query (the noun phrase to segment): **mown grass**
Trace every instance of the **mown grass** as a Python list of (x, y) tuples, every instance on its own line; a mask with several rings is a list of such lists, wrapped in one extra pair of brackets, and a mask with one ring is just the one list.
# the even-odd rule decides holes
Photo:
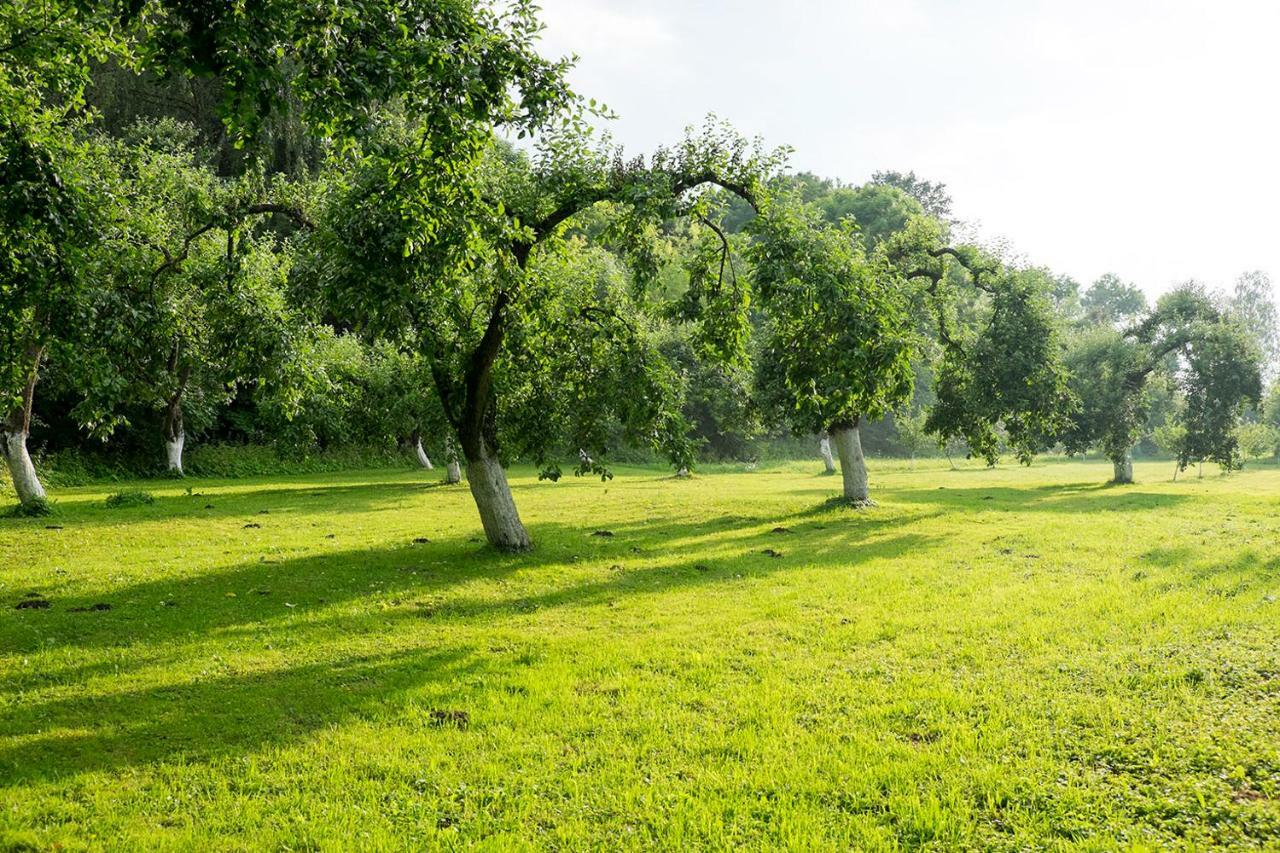
[(110, 510), (103, 499), (120, 486), (58, 490), (53, 517), (0, 521), (0, 840), (10, 848), (202, 849), (587, 848), (1124, 848), (1280, 846), (1280, 470), (1168, 482), (1167, 464), (1138, 464), (1139, 485), (1108, 487), (1109, 464), (1059, 463), (992, 471), (875, 463), (876, 509), (851, 512), (824, 503), (837, 485), (803, 464), (674, 480), (655, 470), (626, 469), (610, 484), (572, 479), (553, 485), (517, 471), (516, 496), (539, 547), (515, 558), (486, 550), (466, 487), (436, 486), (425, 472), (326, 475), (258, 481), (148, 481), (155, 503)]

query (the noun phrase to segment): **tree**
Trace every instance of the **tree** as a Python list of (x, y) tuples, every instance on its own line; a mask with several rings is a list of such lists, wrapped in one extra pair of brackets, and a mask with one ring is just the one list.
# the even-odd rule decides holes
[(1249, 332), (1232, 322), (1219, 320), (1208, 325), (1190, 344), (1187, 350), (1184, 385), (1186, 435), (1178, 454), (1179, 466), (1183, 469), (1193, 461), (1217, 462), (1225, 472), (1243, 467), (1236, 432), (1246, 405), (1260, 403), (1262, 390), (1257, 347)]
[(1268, 424), (1256, 422), (1240, 423), (1236, 428), (1235, 436), (1242, 460), (1257, 460), (1274, 456), (1280, 446), (1280, 431)]
[(900, 412), (894, 416), (894, 423), (899, 443), (908, 454), (913, 463), (919, 453), (927, 448), (932, 442), (926, 427), (927, 417), (926, 412)]
[[(1062, 362), (1059, 323), (1050, 298), (1051, 282), (1042, 269), (1009, 269), (972, 246), (953, 248), (942, 244), (938, 225), (919, 219), (888, 248), (904, 278), (928, 282), (920, 296), (934, 311), (942, 355), (936, 370), (936, 400), (929, 410), (925, 428), (943, 443), (962, 437), (970, 455), (979, 455), (991, 466), (997, 463), (1002, 443), (1010, 446), (1025, 465), (1035, 453), (1050, 446), (1076, 403), (1067, 385), (1067, 374)], [(967, 303), (957, 297), (960, 286), (967, 286), (982, 298), (976, 303)]]
[(912, 218), (923, 214), (923, 209), (918, 201), (899, 188), (885, 184), (869, 183), (855, 189), (843, 187), (836, 189), (819, 199), (817, 203), (828, 220), (836, 224), (846, 217), (852, 217), (859, 225), (867, 251), (871, 251), (888, 237), (905, 229)]
[[(912, 307), (923, 302), (936, 311), (939, 335), (945, 346), (937, 403), (931, 410), (928, 428), (946, 438), (961, 433), (994, 464), (996, 424), (1003, 424), (1026, 456), (1057, 422), (1058, 411), (1067, 401), (1050, 304), (1028, 278), (1005, 270), (973, 248), (945, 246), (943, 224), (919, 216), (869, 254), (851, 222), (826, 226), (811, 206), (776, 203), (750, 226), (756, 238), (750, 253), (766, 318), (766, 347), (758, 375), (759, 397), (800, 435), (828, 430), (840, 456), (845, 499), (858, 506), (870, 502), (859, 428), (863, 419), (882, 417), (910, 400), (915, 385), (911, 361), (922, 345), (913, 325)], [(972, 286), (990, 299), (983, 316), (961, 330), (954, 328), (957, 287)]]
[(1273, 299), (1273, 287), (1269, 276), (1260, 270), (1241, 274), (1227, 300), (1227, 314), (1252, 336), (1259, 350), (1263, 377), (1267, 380), (1274, 380), (1280, 363), (1280, 317)]
[[(622, 208), (618, 226), (633, 236), (635, 269), (652, 274), (641, 245), (657, 224), (676, 216), (700, 216), (707, 203), (699, 190), (715, 184), (755, 201), (778, 159), (716, 124), (649, 159), (624, 160), (616, 151), (590, 147), (572, 119), (561, 132), (541, 136), (533, 156), (494, 143), (474, 169), (456, 176), (442, 199), (438, 180), (402, 169), (417, 145), (413, 124), (390, 121), (374, 156), (366, 156), (335, 186), (316, 253), (318, 282), (329, 310), (366, 332), (416, 348), (429, 366), (443, 408), (468, 467), (468, 479), (489, 543), (502, 550), (524, 550), (531, 541), (518, 515), (503, 469), (504, 442), (516, 439), (551, 479), (560, 475), (552, 453), (572, 439), (581, 438), (578, 472), (608, 475), (593, 447), (608, 420), (620, 421), (677, 460), (690, 454), (677, 394), (670, 393), (679, 378), (660, 353), (639, 291), (555, 273), (555, 266), (566, 251), (567, 225), (574, 216), (606, 201)], [(704, 318), (705, 345), (741, 351), (745, 337), (746, 293), (732, 278), (693, 281), (683, 300)], [(406, 205), (444, 211), (451, 220), (426, 236), (400, 214)], [(539, 429), (503, 431), (507, 420), (538, 423)], [(535, 404), (542, 413), (518, 412), (508, 404)], [(454, 187), (466, 186), (466, 205), (455, 203)]]
[(0, 6), (0, 201), (0, 446), (20, 502), (29, 507), (41, 507), (46, 495), (26, 447), (42, 363), (57, 350), (69, 350), (85, 334), (99, 280), (93, 271), (109, 253), (107, 248), (112, 232), (113, 177), (102, 149), (84, 137), (85, 120), (80, 111), (90, 63), (119, 51), (121, 34), (101, 25), (109, 18), (89, 5), (19, 3)]
[(748, 226), (755, 240), (750, 249), (757, 285), (767, 315), (762, 360), (757, 376), (759, 398), (800, 436), (826, 432), (837, 450), (842, 474), (844, 499), (855, 505), (869, 505), (868, 477), (858, 429), (863, 418), (881, 418), (912, 393), (908, 303), (883, 259), (869, 260), (850, 220), (835, 226), (824, 223), (814, 207), (796, 203), (776, 203)]
[[(1059, 437), (1069, 452), (1082, 452), (1099, 445), (1114, 464), (1114, 483), (1132, 483), (1132, 451), (1148, 418), (1148, 379), (1159, 370), (1167, 372), (1180, 390), (1184, 404), (1179, 418), (1182, 432), (1175, 449), (1181, 471), (1190, 459), (1212, 458), (1232, 467), (1237, 460), (1233, 429), (1244, 401), (1261, 396), (1255, 354), (1238, 328), (1224, 322), (1207, 294), (1196, 285), (1186, 285), (1161, 297), (1154, 309), (1124, 333), (1103, 327), (1087, 331), (1077, 337), (1067, 361), (1072, 369), (1072, 389), (1083, 402)], [(1171, 440), (1168, 430), (1158, 442)]]
[(80, 418), (105, 436), (115, 427), (118, 408), (133, 403), (161, 411), (168, 471), (181, 477), (187, 432), (184, 414), (188, 400), (227, 404), (241, 386), (280, 381), (293, 373), (285, 363), (304, 325), (286, 301), (286, 283), (291, 261), (289, 229), (311, 225), (301, 210), (283, 202), (294, 188), (281, 180), (271, 182), (253, 171), (235, 180), (219, 179), (194, 149), (195, 128), (166, 119), (136, 124), (111, 150), (121, 172), (129, 175), (129, 198), (119, 206), (121, 248), (110, 265), (116, 292), (130, 294), (130, 305), (101, 315), (123, 318), (110, 334), (100, 328), (92, 347), (116, 375), (114, 382), (88, 383)]
[(1093, 325), (1122, 326), (1135, 320), (1147, 310), (1147, 301), (1145, 295), (1135, 286), (1123, 281), (1113, 274), (1107, 273), (1096, 280), (1084, 293), (1081, 302), (1087, 322)]
[(949, 221), (952, 215), (952, 200), (945, 184), (919, 179), (913, 171), (905, 173), (894, 171), (878, 171), (873, 174), (870, 184), (892, 187), (902, 191), (916, 201), (926, 215), (944, 222)]

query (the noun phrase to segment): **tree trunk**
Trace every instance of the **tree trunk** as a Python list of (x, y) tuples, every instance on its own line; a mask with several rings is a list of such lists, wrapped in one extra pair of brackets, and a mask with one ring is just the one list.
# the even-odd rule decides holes
[(444, 451), (447, 459), (445, 484), (456, 484), (461, 482), (462, 476), (461, 468), (457, 453), (456, 446), (451, 438), (446, 438)]
[(3, 454), (16, 493), (20, 503), (25, 504), (45, 500), (46, 495), (28, 451), (27, 443), (34, 402), (34, 394), (38, 376), (39, 366), (43, 356), (43, 348), (30, 343), (25, 351), (29, 361), (29, 373), (23, 389), (20, 405), (11, 411), (0, 434), (0, 450)]
[(1133, 484), (1133, 464), (1131, 451), (1126, 451), (1121, 458), (1117, 459), (1113, 458), (1113, 483), (1120, 484)]
[(847, 422), (833, 425), (829, 432), (840, 460), (840, 465), (843, 481), (843, 493), (846, 500), (858, 505), (871, 505), (868, 489), (868, 478), (866, 464), (861, 445), (859, 425), (856, 420), (851, 423)]
[(479, 443), (478, 452), (468, 453), (468, 482), (480, 515), (487, 539), (492, 546), (502, 551), (515, 552), (528, 550), (531, 546), (531, 540), (519, 517), (508, 483), (505, 472), (496, 455), (491, 452), (483, 440)]
[(5, 431), (4, 436), (4, 455), (13, 485), (20, 503), (26, 504), (46, 499), (46, 495), (28, 451), (27, 444), (28, 434), (24, 431)]
[(835, 464), (832, 454), (829, 434), (825, 432), (820, 434), (819, 451), (824, 463), (826, 474), (831, 475), (835, 474), (837, 470)]
[(421, 467), (427, 470), (433, 470), (434, 466), (425, 451), (422, 444), (420, 435), (414, 434), (414, 448), (417, 459)]
[(170, 473), (179, 477), (184, 476), (183, 461), (183, 453), (185, 442), (185, 435), (182, 409), (181, 404), (181, 390), (170, 401), (165, 414), (163, 429), (166, 451), (167, 469)]

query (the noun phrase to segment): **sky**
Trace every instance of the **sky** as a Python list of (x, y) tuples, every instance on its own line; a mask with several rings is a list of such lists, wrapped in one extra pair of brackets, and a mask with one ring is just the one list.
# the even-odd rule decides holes
[(636, 153), (679, 139), (684, 127), (714, 113), (746, 133), (795, 148), (789, 166), (858, 185), (878, 170), (909, 171), (949, 186), (956, 213), (988, 241), (1008, 243), (1016, 256), (1087, 283), (1110, 271), (1156, 295), (1189, 278), (1225, 288), (1244, 270), (1262, 269), (1280, 280), (1280, 45), (1280, 2), (1086, 0), (542, 0), (543, 54), (579, 56), (571, 81), (581, 94), (604, 102), (620, 117), (607, 125), (615, 140)]

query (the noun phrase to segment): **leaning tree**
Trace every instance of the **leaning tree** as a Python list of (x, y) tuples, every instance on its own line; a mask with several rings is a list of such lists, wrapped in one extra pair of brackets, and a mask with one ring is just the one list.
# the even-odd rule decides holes
[[(597, 456), (608, 424), (618, 425), (677, 459), (690, 453), (679, 393), (679, 376), (662, 353), (646, 288), (570, 268), (569, 228), (576, 216), (606, 202), (616, 208), (612, 220), (636, 277), (654, 273), (650, 247), (658, 225), (675, 217), (703, 215), (706, 187), (719, 186), (758, 204), (764, 180), (780, 159), (716, 124), (651, 157), (626, 160), (614, 149), (593, 146), (575, 119), (560, 131), (543, 135), (532, 155), (495, 141), (472, 172), (455, 175), (442, 199), (439, 180), (419, 163), (414, 124), (390, 119), (384, 135), (338, 180), (314, 252), (314, 274), (329, 310), (369, 334), (413, 345), (429, 365), (444, 412), (468, 466), (468, 480), (489, 542), (503, 550), (526, 550), (531, 540), (520, 519), (502, 465), (512, 441), (552, 479), (560, 475), (554, 452), (563, 447), (578, 452), (578, 471), (608, 475)], [(720, 338), (729, 350), (744, 346), (747, 318), (745, 289), (693, 281), (683, 299), (686, 311), (700, 305), (706, 339)], [(450, 219), (426, 234), (400, 214), (406, 205), (422, 205)], [(465, 199), (452, 195), (465, 184)], [(506, 422), (528, 427), (504, 430)]]
[(1258, 351), (1246, 332), (1226, 319), (1201, 287), (1189, 283), (1163, 296), (1148, 313), (1123, 333), (1105, 325), (1079, 333), (1068, 354), (1072, 388), (1081, 403), (1060, 435), (1067, 452), (1081, 453), (1097, 446), (1113, 462), (1113, 483), (1133, 482), (1132, 451), (1148, 421), (1151, 378), (1164, 375), (1183, 398), (1175, 452), (1181, 469), (1194, 460), (1215, 460), (1228, 469), (1239, 466), (1239, 455), (1234, 434), (1244, 403), (1261, 398)]

